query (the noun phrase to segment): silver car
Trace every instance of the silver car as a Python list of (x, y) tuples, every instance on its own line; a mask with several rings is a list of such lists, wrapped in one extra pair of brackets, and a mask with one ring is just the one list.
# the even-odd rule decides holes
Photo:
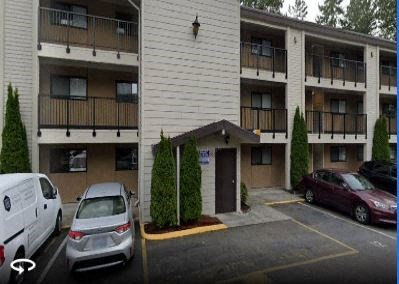
[(106, 267), (124, 263), (133, 257), (134, 253), (134, 238), (135, 232), (130, 201), (132, 194), (126, 191), (124, 185), (117, 183), (103, 183), (99, 184), (91, 185), (82, 196), (70, 230), (68, 236), (66, 251), (67, 264), (70, 272), (77, 271), (84, 271)]

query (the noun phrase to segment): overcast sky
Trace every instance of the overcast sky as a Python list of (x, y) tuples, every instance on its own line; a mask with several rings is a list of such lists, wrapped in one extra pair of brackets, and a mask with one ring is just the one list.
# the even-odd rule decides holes
[[(308, 21), (312, 21), (314, 22), (316, 17), (319, 13), (318, 5), (319, 3), (321, 4), (325, 1), (321, 0), (305, 0), (306, 4), (307, 2), (308, 9), (308, 13), (306, 19)], [(288, 6), (294, 4), (295, 0), (285, 0), (284, 3), (282, 11), (284, 15), (287, 11), (288, 13)], [(343, 3), (343, 8), (346, 8), (350, 0), (344, 0)]]

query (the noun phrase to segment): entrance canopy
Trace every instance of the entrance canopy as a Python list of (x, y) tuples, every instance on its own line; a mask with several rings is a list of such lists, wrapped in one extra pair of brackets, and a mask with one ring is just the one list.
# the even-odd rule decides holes
[[(226, 120), (221, 120), (196, 129), (190, 131), (177, 136), (171, 139), (172, 147), (176, 147), (185, 144), (193, 137), (198, 140), (215, 134), (219, 134), (225, 137), (226, 139), (230, 139), (230, 137), (234, 137), (238, 142), (248, 144), (255, 144), (260, 143), (260, 137), (252, 132), (244, 129)], [(157, 148), (160, 143), (153, 145), (153, 153), (156, 153)]]

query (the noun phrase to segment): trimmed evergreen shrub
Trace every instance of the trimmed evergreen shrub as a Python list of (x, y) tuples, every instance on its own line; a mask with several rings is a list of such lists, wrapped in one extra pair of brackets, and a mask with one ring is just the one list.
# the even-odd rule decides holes
[(26, 130), (21, 118), (19, 103), (18, 91), (16, 88), (14, 91), (11, 84), (9, 84), (8, 89), (8, 93), (6, 107), (5, 123), (2, 134), (2, 147), (0, 155), (0, 173), (12, 173), (31, 172), (31, 168), (27, 140)]
[(248, 197), (248, 191), (246, 186), (245, 183), (241, 183), (240, 188), (241, 200), (241, 204), (246, 204)]
[(385, 116), (383, 116), (377, 120), (375, 124), (373, 141), (372, 152), (372, 160), (378, 160), (389, 161), (390, 159), (389, 135), (388, 133), (387, 126), (387, 120)]
[(308, 173), (309, 154), (308, 143), (307, 129), (306, 122), (304, 118), (303, 113), (300, 113), (298, 106), (295, 112), (291, 143), (291, 153), (290, 158), (291, 162), (290, 173), (290, 179), (292, 187), (295, 188), (298, 184), (303, 176)]
[(199, 163), (199, 155), (195, 138), (191, 138), (189, 142), (185, 145), (184, 150), (180, 172), (180, 208), (181, 220), (185, 223), (193, 221), (197, 221), (201, 216), (202, 212), (201, 180), (201, 167)]
[(161, 228), (163, 227), (174, 226), (177, 224), (177, 204), (176, 181), (176, 171), (175, 164), (170, 138), (165, 138), (162, 131), (161, 134), (161, 140), (156, 155), (152, 170), (151, 187), (151, 199), (150, 214), (155, 225)]

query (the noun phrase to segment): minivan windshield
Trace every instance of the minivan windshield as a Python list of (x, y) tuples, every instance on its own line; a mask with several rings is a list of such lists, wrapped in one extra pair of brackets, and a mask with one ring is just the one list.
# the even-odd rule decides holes
[(77, 219), (83, 219), (96, 218), (116, 215), (124, 213), (126, 210), (125, 203), (122, 196), (109, 196), (107, 197), (91, 198), (83, 200), (80, 206), (76, 216)]
[(375, 188), (366, 178), (360, 175), (356, 174), (342, 174), (342, 176), (344, 180), (349, 186), (352, 190), (359, 191), (367, 190), (371, 190)]

